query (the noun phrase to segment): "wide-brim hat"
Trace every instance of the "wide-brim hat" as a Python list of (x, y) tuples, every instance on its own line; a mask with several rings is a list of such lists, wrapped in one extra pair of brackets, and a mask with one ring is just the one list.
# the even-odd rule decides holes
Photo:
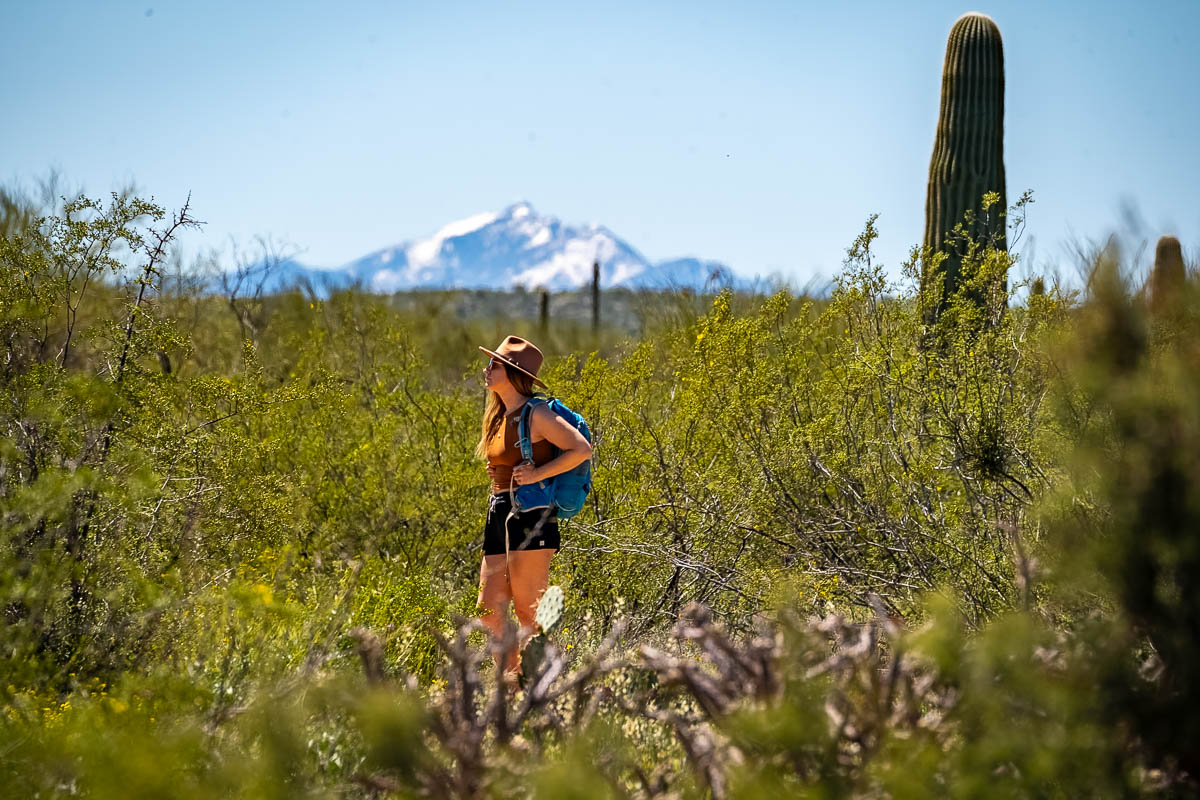
[(512, 335), (506, 337), (495, 351), (479, 346), (481, 351), (499, 360), (532, 378), (535, 384), (547, 388), (545, 383), (537, 377), (537, 373), (543, 361), (543, 355), (539, 349), (530, 342), (520, 337)]

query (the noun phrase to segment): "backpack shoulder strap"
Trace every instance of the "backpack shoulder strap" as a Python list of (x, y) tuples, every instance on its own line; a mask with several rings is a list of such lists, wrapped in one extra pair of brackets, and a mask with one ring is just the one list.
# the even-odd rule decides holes
[(530, 419), (535, 404), (547, 403), (547, 398), (539, 393), (530, 397), (521, 410), (518, 425), (518, 442), (521, 453), (522, 461), (533, 463)]

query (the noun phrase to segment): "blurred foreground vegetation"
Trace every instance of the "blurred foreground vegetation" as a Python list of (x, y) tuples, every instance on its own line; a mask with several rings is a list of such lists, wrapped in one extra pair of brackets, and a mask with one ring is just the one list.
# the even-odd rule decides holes
[[(192, 219), (130, 196), (66, 202), (47, 215), (5, 197), (0, 243), (0, 335), (5, 341), (0, 449), (0, 791), (14, 797), (777, 797), (1112, 797), (1195, 794), (1199, 771), (1200, 641), (1200, 302), (1194, 280), (1149, 310), (1114, 247), (1097, 252), (1084, 294), (1013, 282), (1009, 253), (979, 248), (964, 263), (965, 284), (932, 325), (915, 253), (897, 283), (872, 259), (873, 219), (851, 248), (832, 297), (605, 293), (619, 312), (596, 332), (580, 317), (540, 328), (529, 295), (434, 292), (382, 297), (360, 292), (204, 292), (170, 245)], [(511, 332), (542, 344), (551, 390), (586, 416), (596, 437), (596, 488), (587, 510), (569, 524), (550, 579), (566, 589), (568, 615), (538, 681), (513, 697), (494, 680), (482, 635), (471, 627), (488, 480), (472, 454), (482, 408), (480, 344), (493, 346)]]

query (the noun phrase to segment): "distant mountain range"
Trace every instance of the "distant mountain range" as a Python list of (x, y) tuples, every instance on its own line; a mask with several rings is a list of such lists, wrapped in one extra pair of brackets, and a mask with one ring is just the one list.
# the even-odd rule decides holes
[(429, 238), (380, 249), (337, 269), (313, 268), (291, 259), (276, 266), (263, 290), (272, 291), (306, 282), (318, 290), (358, 285), (375, 292), (386, 293), (419, 288), (473, 288), (506, 290), (519, 286), (560, 291), (575, 289), (592, 282), (593, 264), (599, 261), (601, 288), (659, 289), (686, 288), (710, 292), (719, 288), (750, 289), (762, 282), (736, 274), (723, 263), (688, 257), (654, 263), (602, 225), (570, 226), (553, 217), (538, 215), (528, 203), (516, 203), (499, 212), (478, 214), (446, 225)]

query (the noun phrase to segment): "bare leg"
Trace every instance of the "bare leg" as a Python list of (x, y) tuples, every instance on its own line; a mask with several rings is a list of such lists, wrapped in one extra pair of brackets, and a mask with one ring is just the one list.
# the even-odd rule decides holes
[(534, 620), (538, 603), (547, 586), (550, 563), (556, 551), (552, 549), (540, 549), (541, 550), (514, 551), (509, 554), (509, 583), (515, 611), (520, 625), (518, 648), (522, 648), (533, 634)]
[[(509, 604), (512, 597), (507, 566), (507, 558), (505, 554), (483, 555), (480, 576), (480, 590), (477, 604), (481, 612), (481, 621), (489, 630), (494, 642), (502, 638), (508, 617)], [(493, 653), (496, 660), (497, 669), (513, 672), (517, 669), (518, 657), (515, 649), (503, 654), (499, 649), (494, 649)]]

